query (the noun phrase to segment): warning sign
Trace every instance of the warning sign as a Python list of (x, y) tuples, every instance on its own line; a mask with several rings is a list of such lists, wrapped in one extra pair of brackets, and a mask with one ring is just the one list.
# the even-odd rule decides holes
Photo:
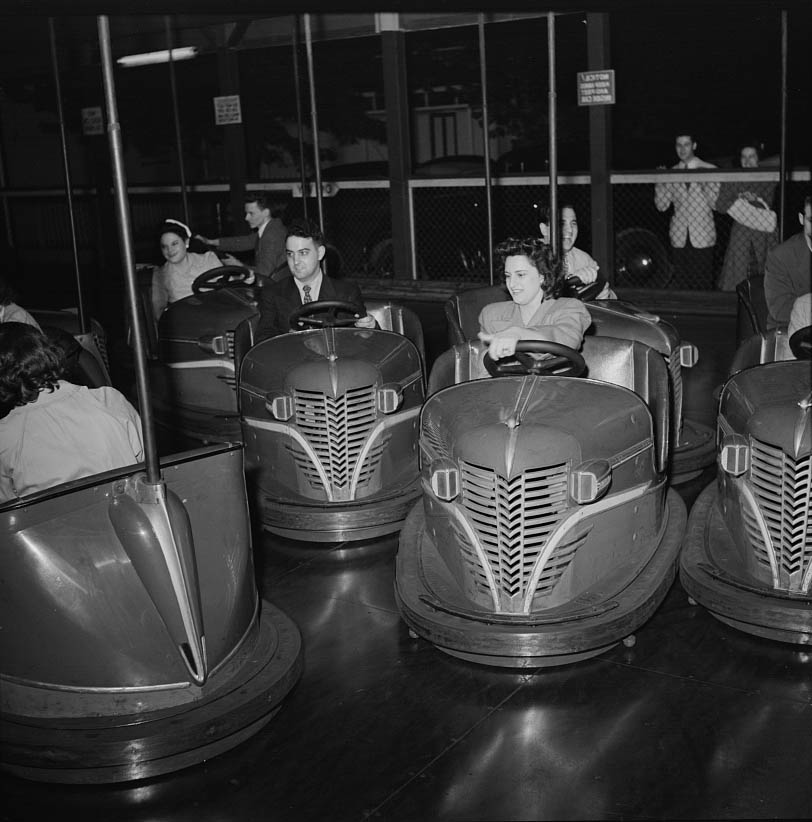
[(603, 70), (601, 71), (579, 72), (577, 76), (578, 106), (615, 104), (615, 70)]
[(84, 135), (100, 135), (104, 133), (104, 128), (102, 111), (101, 107), (87, 107), (81, 109), (82, 130)]
[(213, 98), (215, 111), (216, 125), (238, 124), (242, 122), (241, 111), (241, 103), (239, 95), (229, 95), (225, 96), (218, 96)]

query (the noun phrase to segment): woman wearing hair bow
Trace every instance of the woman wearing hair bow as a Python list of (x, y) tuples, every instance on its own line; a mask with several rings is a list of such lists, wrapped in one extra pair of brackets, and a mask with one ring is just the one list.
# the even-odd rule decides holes
[(212, 269), (221, 267), (222, 263), (214, 252), (208, 251), (203, 254), (188, 251), (191, 235), (190, 228), (178, 220), (166, 219), (160, 229), (160, 242), (161, 250), (166, 262), (154, 272), (152, 283), (152, 300), (156, 322), (168, 304), (192, 295), (192, 284), (199, 275)]

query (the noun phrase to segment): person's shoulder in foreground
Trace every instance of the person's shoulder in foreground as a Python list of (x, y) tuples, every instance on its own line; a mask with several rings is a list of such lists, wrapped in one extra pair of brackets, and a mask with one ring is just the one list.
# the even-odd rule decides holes
[(16, 323), (0, 324), (0, 414), (4, 415), (0, 422), (0, 501), (5, 501), (50, 488), (54, 485), (140, 462), (143, 457), (140, 419), (136, 411), (119, 391), (111, 387), (92, 389), (67, 382), (62, 377), (65, 365), (62, 351), (33, 326)]

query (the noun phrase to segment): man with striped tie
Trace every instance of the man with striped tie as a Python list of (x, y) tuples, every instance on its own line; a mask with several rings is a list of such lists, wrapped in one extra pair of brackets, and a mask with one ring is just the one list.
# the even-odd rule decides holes
[(347, 281), (331, 279), (324, 274), (321, 264), (326, 252), (324, 237), (318, 226), (310, 220), (296, 220), (289, 226), (286, 239), (286, 255), (291, 277), (286, 277), (278, 282), (270, 282), (261, 290), (260, 305), (260, 316), (256, 336), (256, 342), (291, 331), (289, 321), (291, 314), (305, 303), (323, 301), (344, 301), (359, 306), (355, 326), (361, 328), (375, 328), (375, 319), (366, 312), (359, 286)]

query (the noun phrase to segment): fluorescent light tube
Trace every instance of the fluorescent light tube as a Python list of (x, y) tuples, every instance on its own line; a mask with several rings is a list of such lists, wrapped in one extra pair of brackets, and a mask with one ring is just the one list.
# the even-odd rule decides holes
[[(152, 52), (123, 56), (116, 61), (121, 67), (131, 67), (169, 62), (170, 56), (169, 50), (161, 50)], [(193, 46), (188, 46), (171, 49), (171, 57), (173, 62), (192, 58), (197, 55), (197, 47)]]

